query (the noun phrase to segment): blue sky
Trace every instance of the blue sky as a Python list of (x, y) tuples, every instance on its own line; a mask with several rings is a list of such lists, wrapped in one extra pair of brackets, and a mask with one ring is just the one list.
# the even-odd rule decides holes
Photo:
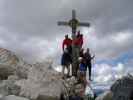
[(108, 64), (112, 65), (113, 66), (117, 64), (118, 62), (125, 63), (129, 61), (131, 59), (133, 59), (133, 52), (129, 51), (130, 52), (126, 52), (121, 55), (117, 58), (112, 60), (102, 60), (95, 62), (98, 64), (100, 64), (106, 62)]

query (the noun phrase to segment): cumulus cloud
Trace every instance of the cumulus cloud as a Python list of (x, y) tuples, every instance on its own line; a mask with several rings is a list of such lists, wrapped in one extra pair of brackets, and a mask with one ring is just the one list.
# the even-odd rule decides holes
[(133, 36), (132, 32), (119, 32), (113, 35), (104, 37), (102, 38), (98, 38), (96, 33), (96, 29), (92, 27), (93, 28), (88, 29), (90, 30), (86, 29), (87, 28), (82, 29), (82, 32), (86, 34), (84, 35), (85, 39), (85, 43), (84, 47), (90, 47), (92, 49), (93, 53), (96, 53), (97, 60), (102, 59), (110, 59), (108, 60), (112, 59), (117, 58), (124, 53), (128, 52), (133, 50), (132, 46), (133, 44), (132, 38)]
[(91, 24), (90, 29), (86, 28), (79, 28), (84, 35), (85, 39), (85, 47), (90, 47), (92, 51), (96, 56), (96, 60), (113, 59), (118, 57), (124, 53), (128, 52), (133, 50), (132, 45), (133, 45), (133, 41), (131, 37), (133, 37), (132, 31), (133, 23), (132, 25), (133, 15), (132, 11), (133, 7), (133, 1), (131, 0), (81, 0), (44, 0), (24, 0), (20, 1), (16, 0), (1, 0), (0, 3), (0, 46), (8, 49), (13, 51), (27, 60), (33, 62), (47, 57), (48, 56), (52, 56), (55, 60), (59, 60), (61, 53), (61, 44), (64, 34), (71, 33), (71, 29), (68, 27), (57, 27), (57, 21), (62, 20), (69, 20), (71, 17), (71, 10), (76, 8), (77, 12), (77, 17), (82, 21), (90, 22)]
[(109, 89), (112, 84), (118, 79), (121, 78), (126, 75), (129, 74), (133, 74), (132, 71), (133, 73), (133, 69), (129, 66), (131, 64), (132, 66), (133, 63), (129, 62), (126, 63), (128, 63), (128, 67), (127, 64), (119, 63), (118, 62), (116, 66), (115, 64), (115, 66), (104, 63), (100, 64), (96, 64), (93, 68), (93, 79), (94, 81), (92, 82), (94, 86), (94, 87), (103, 88), (104, 85), (104, 87)]
[[(96, 64), (93, 66), (92, 71), (92, 78), (93, 82), (92, 80), (91, 85), (94, 87), (92, 88), (101, 89), (109, 89), (112, 84), (118, 79), (122, 78), (124, 76), (129, 74), (133, 75), (133, 70), (131, 66), (133, 65), (133, 59), (125, 63), (118, 62), (116, 65), (111, 65), (106, 63)], [(62, 66), (58, 65), (60, 66), (54, 67), (56, 71), (61, 72), (62, 70)], [(87, 77), (86, 75), (87, 80), (90, 78), (88, 77), (89, 75), (87, 70)]]

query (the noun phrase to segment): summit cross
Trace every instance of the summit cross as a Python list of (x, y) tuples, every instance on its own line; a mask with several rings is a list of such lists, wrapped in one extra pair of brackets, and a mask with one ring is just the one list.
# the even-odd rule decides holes
[(75, 38), (76, 34), (77, 27), (81, 26), (82, 27), (89, 27), (90, 25), (90, 23), (84, 22), (79, 22), (79, 20), (77, 20), (76, 15), (76, 11), (74, 10), (72, 10), (72, 19), (68, 21), (59, 21), (58, 24), (60, 26), (67, 26), (71, 27), (72, 31), (72, 38)]
[[(82, 27), (89, 27), (90, 25), (90, 23), (84, 22), (80, 22), (76, 17), (76, 11), (74, 10), (72, 10), (72, 19), (71, 19), (67, 21), (59, 21), (58, 24), (60, 26), (69, 26), (72, 30), (72, 39), (74, 40), (76, 38), (76, 34), (77, 28), (81, 26)], [(78, 57), (76, 46), (75, 48), (74, 44), (72, 44), (72, 75), (76, 76), (78, 65)], [(80, 51), (80, 47), (79, 50), (78, 51)]]

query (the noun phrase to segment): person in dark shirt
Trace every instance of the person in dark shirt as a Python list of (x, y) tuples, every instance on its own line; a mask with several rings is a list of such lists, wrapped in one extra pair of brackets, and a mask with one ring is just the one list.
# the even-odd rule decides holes
[(81, 48), (79, 53), (79, 57), (85, 58), (84, 57), (84, 50), (85, 49)]
[(88, 67), (89, 71), (89, 80), (93, 80), (91, 78), (91, 73), (92, 63), (91, 65), (92, 58), (93, 60), (95, 56), (92, 57), (90, 53), (90, 51), (88, 47), (87, 50), (84, 55), (84, 58), (86, 62), (86, 67)]
[(68, 72), (67, 75), (68, 77), (70, 73), (70, 65), (72, 62), (71, 56), (70, 55), (67, 49), (64, 49), (64, 50), (61, 60), (61, 65), (63, 66), (62, 70), (63, 78), (64, 76), (64, 72), (66, 67), (68, 71), (66, 72)]

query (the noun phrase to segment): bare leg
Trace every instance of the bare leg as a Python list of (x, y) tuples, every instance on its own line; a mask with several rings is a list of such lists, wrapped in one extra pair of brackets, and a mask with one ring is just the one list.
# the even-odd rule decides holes
[(89, 80), (91, 80), (91, 66), (89, 66)]
[(62, 70), (62, 74), (64, 78), (64, 76), (65, 66), (63, 64), (62, 68), (63, 66)]
[(68, 71), (67, 75), (69, 76), (70, 74), (70, 65), (69, 63), (67, 67)]

